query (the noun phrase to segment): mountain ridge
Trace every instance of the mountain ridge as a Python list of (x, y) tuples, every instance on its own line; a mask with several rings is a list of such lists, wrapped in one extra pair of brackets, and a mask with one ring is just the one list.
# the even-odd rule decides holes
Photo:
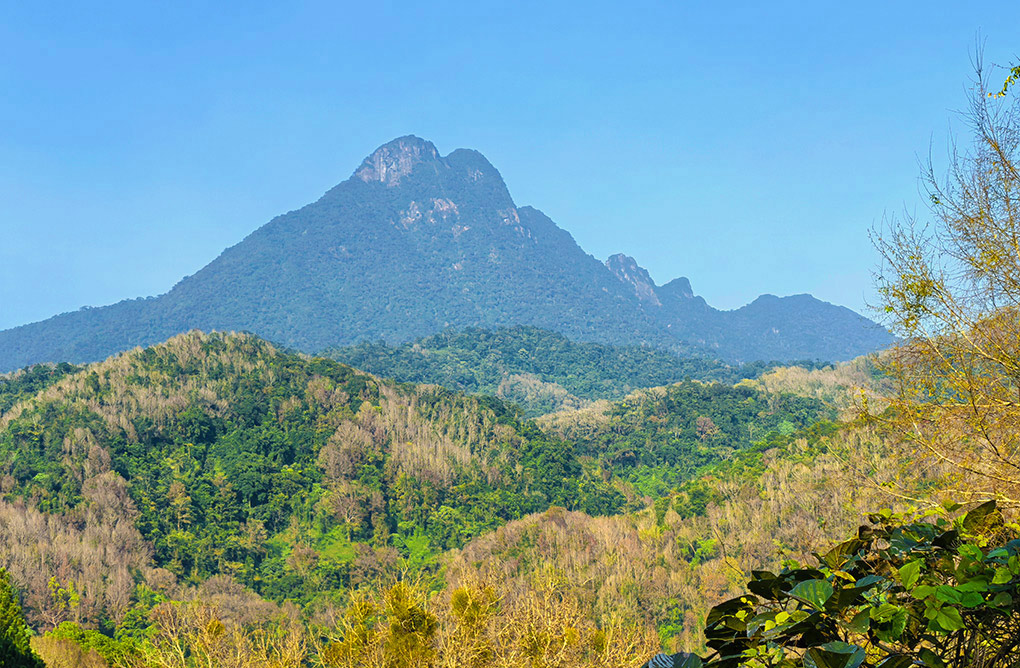
[(523, 325), (553, 330), (579, 341), (652, 346), (682, 354), (705, 353), (732, 362), (760, 359), (847, 359), (880, 347), (892, 340), (882, 329), (849, 310), (833, 310), (821, 302), (800, 305), (812, 314), (801, 327), (798, 311), (789, 303), (765, 304), (735, 316), (722, 315), (694, 294), (685, 278), (658, 287), (631, 257), (632, 272), (644, 286), (643, 296), (609, 266), (584, 251), (571, 235), (534, 207), (516, 205), (497, 169), (478, 151), (458, 148), (443, 157), (432, 143), (409, 134), (378, 147), (348, 178), (308, 205), (275, 217), (162, 295), (67, 313), (0, 332), (0, 372), (42, 362), (88, 362), (138, 346), (147, 346), (188, 330), (249, 331), (281, 345), (309, 352), (365, 341), (383, 340), (394, 345), (454, 327), (490, 328)]

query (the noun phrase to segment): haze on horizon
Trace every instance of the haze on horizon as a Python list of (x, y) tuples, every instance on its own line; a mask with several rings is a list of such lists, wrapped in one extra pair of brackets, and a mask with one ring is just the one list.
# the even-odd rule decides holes
[(1005, 63), (1016, 57), (998, 26), (1016, 25), (1020, 10), (1010, 2), (988, 2), (971, 9), (945, 3), (839, 6), (737, 3), (720, 10), (639, 3), (623, 11), (609, 3), (588, 4), (584, 12), (529, 3), (411, 8), (390, 4), (350, 7), (308, 2), (296, 9), (268, 3), (211, 9), (195, 4), (149, 9), (123, 3), (56, 10), (8, 4), (0, 30), (3, 54), (0, 153), (0, 330), (80, 308), (163, 292), (276, 215), (298, 208), (347, 177), (376, 146), (409, 132), (433, 141), (444, 155), (459, 147), (478, 149), (500, 170), (518, 204), (542, 209), (597, 258), (623, 252), (636, 258), (659, 284), (682, 275), (717, 308), (736, 308), (763, 293), (805, 293), (864, 312), (876, 259), (866, 233), (885, 214), (921, 206), (916, 190), (917, 162), (931, 144), (938, 159), (954, 109), (963, 105), (978, 30), (985, 41), (986, 64)]

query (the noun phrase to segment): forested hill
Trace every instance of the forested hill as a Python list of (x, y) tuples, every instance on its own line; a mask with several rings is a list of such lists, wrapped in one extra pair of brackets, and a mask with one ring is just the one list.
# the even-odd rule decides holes
[[(0, 472), (4, 498), (30, 504), (16, 507), (0, 499), (0, 516), (10, 519), (42, 511), (50, 516), (54, 545), (22, 546), (31, 536), (5, 535), (0, 560), (34, 596), (33, 606), (45, 612), (48, 573), (34, 565), (40, 560), (78, 582), (89, 581), (87, 610), (118, 618), (134, 585), (129, 571), (156, 566), (193, 583), (217, 574), (230, 575), (268, 598), (305, 600), (362, 576), (357, 569), (395, 567), (398, 556), (413, 560), (458, 545), (511, 519), (558, 505), (595, 514), (617, 513), (625, 499), (590, 466), (583, 465), (568, 442), (547, 436), (496, 399), (477, 399), (434, 386), (394, 385), (326, 359), (308, 359), (285, 353), (250, 335), (205, 335), (195, 332), (67, 374), (36, 394), (22, 398), (0, 416)], [(61, 554), (60, 540), (70, 540), (82, 518), (91, 518), (92, 530), (113, 532), (113, 548), (88, 557)], [(146, 544), (152, 545), (154, 562), (148, 565)], [(311, 565), (295, 567), (302, 553)], [(109, 580), (91, 581), (105, 571)]]
[[(689, 380), (550, 417), (545, 430), (496, 397), (475, 397), (435, 385), (395, 384), (332, 360), (281, 351), (252, 335), (190, 332), (149, 348), (137, 349), (89, 366), (37, 366), (0, 378), (0, 561), (21, 593), (31, 626), (44, 632), (68, 620), (99, 631), (88, 642), (117, 643), (127, 652), (150, 646), (164, 602), (200, 599), (241, 625), (267, 619), (285, 603), (313, 622), (334, 607), (358, 606), (358, 595), (379, 595), (397, 578), (434, 577), (439, 589), (447, 576), (474, 585), (470, 569), (481, 569), (499, 595), (521, 603), (541, 594), (539, 581), (522, 583), (520, 570), (586, 567), (605, 534), (585, 537), (583, 547), (562, 546), (548, 531), (601, 526), (624, 532), (614, 548), (628, 554), (621, 571), (598, 586), (626, 616), (603, 619), (606, 602), (570, 598), (574, 623), (594, 631), (614, 622), (646, 635), (671, 628), (675, 586), (650, 575), (664, 563), (681, 570), (684, 587), (696, 585), (700, 560), (715, 558), (709, 533), (676, 542), (660, 565), (648, 565), (658, 527), (682, 520), (700, 524), (733, 485), (716, 488), (701, 479), (742, 461), (754, 468), (761, 452), (809, 430), (832, 430), (824, 421), (834, 414), (817, 399), (751, 387)], [(632, 357), (648, 380), (659, 353), (574, 344), (546, 331), (523, 329), (517, 331), (449, 333), (432, 341), (430, 351), (464, 354), (469, 342), (523, 361), (528, 351), (511, 347), (538, 344), (559, 351), (548, 368), (559, 373), (585, 355), (604, 354), (608, 374)], [(489, 551), (499, 559), (462, 559), (449, 551), (464, 548), (464, 555)], [(516, 543), (502, 548), (491, 540), (505, 526)], [(512, 628), (512, 606), (501, 613)], [(598, 392), (601, 377), (586, 380)], [(638, 593), (646, 606), (632, 609)]]
[[(688, 379), (734, 384), (742, 379), (756, 377), (773, 366), (762, 362), (733, 366), (710, 358), (684, 357), (648, 347), (575, 342), (555, 332), (527, 326), (490, 330), (474, 328), (447, 331), (398, 346), (390, 346), (383, 342), (364, 343), (328, 351), (328, 356), (362, 370), (404, 382), (437, 384), (474, 394), (490, 394), (521, 406), (527, 416), (535, 416), (566, 408), (579, 408), (591, 401), (602, 399), (620, 399), (636, 389), (672, 384)], [(800, 363), (809, 368), (815, 365), (805, 361)]]
[(625, 275), (618, 262), (608, 267), (583, 251), (567, 233), (537, 209), (515, 205), (498, 171), (478, 152), (460, 149), (442, 157), (431, 143), (410, 135), (381, 146), (346, 180), (309, 205), (271, 220), (161, 297), (125, 301), (108, 307), (89, 308), (0, 332), (0, 372), (42, 362), (89, 362), (137, 346), (147, 346), (188, 330), (249, 331), (279, 344), (309, 352), (366, 341), (405, 342), (450, 328), (528, 325), (553, 330), (578, 340), (618, 344), (643, 344), (682, 352), (701, 351), (729, 361), (814, 359), (834, 361), (851, 358), (889, 343), (886, 331), (854, 313), (805, 296), (787, 299), (766, 298), (735, 312), (719, 312), (694, 297), (685, 278), (660, 287), (639, 285), (647, 276)]

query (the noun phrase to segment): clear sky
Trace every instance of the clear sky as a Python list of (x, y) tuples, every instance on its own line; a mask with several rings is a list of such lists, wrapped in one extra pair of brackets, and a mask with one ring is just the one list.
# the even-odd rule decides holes
[(309, 2), (39, 3), (0, 1), (0, 329), (66, 311), (164, 292), (273, 216), (303, 206), (349, 175), (372, 149), (399, 135), (414, 134), (432, 140), (443, 154), (461, 146), (480, 150), (501, 172), (517, 202), (539, 207), (599, 259), (620, 251), (634, 256), (660, 284), (683, 274), (713, 306), (732, 309), (765, 292), (783, 295), (803, 292), (862, 311), (876, 261), (866, 233), (888, 213), (918, 209), (918, 162), (932, 145), (942, 155), (955, 110), (965, 106), (971, 57), (980, 31), (988, 64), (1017, 62), (1019, 2), (541, 2)]

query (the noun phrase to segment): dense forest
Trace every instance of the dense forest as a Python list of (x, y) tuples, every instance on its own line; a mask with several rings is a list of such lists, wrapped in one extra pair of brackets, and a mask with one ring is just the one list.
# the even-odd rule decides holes
[[(2, 379), (7, 410), (0, 417), (2, 563), (9, 574), (35, 651), (51, 665), (126, 666), (350, 666), (443, 665), (634, 666), (658, 651), (707, 652), (701, 630), (714, 620), (712, 606), (740, 594), (752, 569), (797, 569), (832, 536), (848, 535), (867, 512), (890, 501), (884, 489), (903, 480), (908, 466), (880, 423), (846, 422), (858, 397), (888, 398), (888, 389), (869, 362), (812, 369), (777, 368), (735, 385), (687, 380), (527, 421), (514, 405), (439, 387), (386, 382), (335, 361), (282, 352), (253, 336), (193, 333), (87, 367), (37, 367)], [(868, 466), (866, 486), (849, 456)]]
[[(636, 389), (667, 385), (687, 379), (731, 383), (756, 377), (779, 364), (758, 362), (734, 366), (706, 357), (681, 357), (661, 350), (638, 346), (620, 346), (572, 341), (561, 334), (533, 327), (520, 326), (493, 330), (471, 328), (460, 331), (451, 330), (399, 346), (389, 346), (385, 342), (365, 343), (327, 351), (328, 356), (359, 369), (403, 382), (436, 384), (474, 394), (493, 395), (523, 407), (526, 416), (535, 416), (566, 408), (577, 408), (597, 399), (620, 399)], [(808, 369), (820, 366), (810, 360), (795, 363)]]
[[(376, 592), (399, 573), (429, 580), (425, 590), (451, 593), (450, 554), (500, 527), (545, 512), (609, 518), (652, 508), (661, 523), (666, 506), (686, 517), (704, 516), (709, 498), (691, 491), (696, 478), (768, 439), (781, 439), (833, 415), (819, 400), (693, 380), (586, 407), (588, 413), (604, 408), (589, 431), (580, 434), (571, 411), (550, 416), (557, 428), (544, 430), (504, 400), (442, 388), (385, 381), (332, 360), (282, 352), (253, 336), (191, 333), (90, 366), (38, 366), (2, 378), (0, 426), (2, 561), (23, 594), (24, 614), (31, 627), (52, 633), (96, 633), (132, 648), (151, 633), (162, 602), (227, 597), (263, 613), (297, 605), (297, 621), (306, 625), (352, 603), (351, 592), (364, 588)], [(657, 638), (666, 611), (624, 624), (641, 638)], [(564, 370), (582, 355), (565, 344), (546, 368)], [(550, 334), (527, 329), (496, 336), (503, 346)], [(590, 360), (569, 377), (598, 388)], [(640, 356), (657, 353), (580, 346), (582, 352)], [(581, 606), (577, 610), (595, 632), (604, 621)], [(697, 561), (713, 554), (707, 547), (691, 557)]]
[[(582, 465), (568, 442), (544, 434), (497, 400), (476, 399), (438, 388), (389, 385), (332, 361), (282, 354), (253, 337), (193, 334), (95, 366), (64, 379), (42, 396), (20, 404), (3, 417), (0, 445), (5, 497), (15, 503), (29, 502), (52, 522), (94, 512), (121, 513), (109, 521), (130, 520), (153, 551), (153, 565), (195, 585), (214, 575), (227, 574), (271, 600), (308, 602), (320, 592), (341, 589), (360, 577), (364, 561), (426, 560), (508, 520), (558, 505), (595, 514), (614, 514), (624, 499), (591, 465)], [(117, 624), (123, 611), (98, 598), (90, 621)], [(88, 594), (101, 596), (95, 585)]]

